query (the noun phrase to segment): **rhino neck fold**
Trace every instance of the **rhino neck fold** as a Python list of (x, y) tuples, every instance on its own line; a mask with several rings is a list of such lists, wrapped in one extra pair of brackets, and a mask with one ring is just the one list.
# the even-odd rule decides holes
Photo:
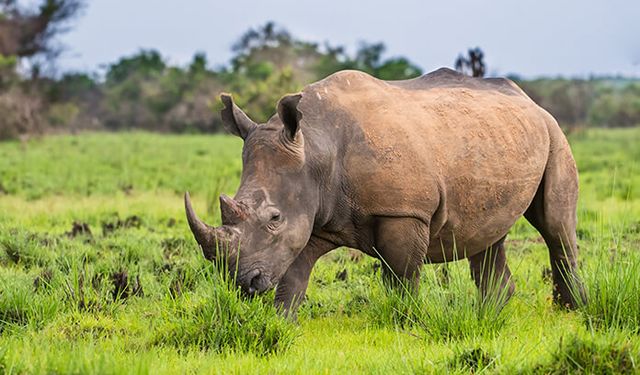
[[(322, 102), (316, 99), (316, 95), (307, 95), (305, 99), (311, 98), (306, 106), (316, 106), (315, 111), (306, 111), (317, 115), (306, 117), (302, 128), (305, 139), (305, 150), (309, 173), (311, 173), (317, 187), (317, 209), (315, 217), (313, 234), (325, 239), (339, 246), (355, 246), (355, 241), (353, 233), (353, 218), (359, 215), (357, 211), (358, 204), (353, 200), (351, 183), (345, 169), (347, 158), (354, 153), (362, 153), (366, 158), (371, 156), (361, 128), (347, 111), (332, 103)], [(325, 110), (320, 113), (317, 108)]]

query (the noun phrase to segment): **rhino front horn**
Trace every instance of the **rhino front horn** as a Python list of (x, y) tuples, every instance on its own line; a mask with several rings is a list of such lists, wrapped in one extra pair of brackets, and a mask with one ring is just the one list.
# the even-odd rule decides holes
[(186, 214), (189, 226), (196, 240), (201, 247), (206, 258), (209, 259), (215, 251), (216, 243), (216, 229), (201, 221), (195, 213), (191, 204), (189, 193), (187, 191), (184, 197)]

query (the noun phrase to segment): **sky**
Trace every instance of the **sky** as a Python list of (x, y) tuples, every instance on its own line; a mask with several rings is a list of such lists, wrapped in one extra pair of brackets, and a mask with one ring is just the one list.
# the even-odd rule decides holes
[(640, 77), (640, 0), (451, 0), (429, 1), (405, 0), (378, 1), (322, 0), (244, 0), (222, 1), (186, 0), (89, 0), (82, 15), (73, 22), (71, 30), (58, 39), (67, 47), (58, 62), (61, 70), (91, 72), (126, 55), (132, 54), (142, 48), (156, 48), (170, 63), (187, 65), (196, 51), (205, 52), (212, 67), (228, 63), (231, 57), (231, 46), (247, 29), (274, 21), (299, 39), (344, 46), (353, 52), (361, 41), (384, 42), (387, 47), (386, 57), (405, 56), (426, 71), (452, 65), (457, 55), (476, 45), (484, 49), (489, 75), (517, 74), (529, 78), (549, 76), (588, 77), (592, 75), (619, 75)]

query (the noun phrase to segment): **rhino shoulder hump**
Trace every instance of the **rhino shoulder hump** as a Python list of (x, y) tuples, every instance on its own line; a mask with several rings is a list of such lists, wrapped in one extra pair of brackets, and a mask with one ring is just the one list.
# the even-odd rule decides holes
[(526, 95), (514, 82), (506, 78), (483, 78), (471, 77), (454, 70), (444, 67), (434, 71), (413, 79), (397, 81), (387, 81), (391, 84), (405, 89), (416, 90), (427, 90), (433, 88), (453, 88), (455, 87), (479, 90), (490, 90), (499, 91), (505, 94), (512, 95)]

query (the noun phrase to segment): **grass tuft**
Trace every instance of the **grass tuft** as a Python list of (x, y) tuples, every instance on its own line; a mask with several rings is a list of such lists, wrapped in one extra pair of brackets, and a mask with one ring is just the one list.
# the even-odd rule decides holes
[(5, 228), (0, 228), (0, 233), (9, 232), (0, 236), (0, 249), (2, 250), (0, 256), (0, 262), (4, 259), (4, 263), (23, 266), (27, 269), (39, 266), (45, 266), (49, 264), (51, 260), (50, 252), (42, 252), (42, 247), (48, 247), (50, 240), (25, 231), (14, 230), (8, 230)]
[(57, 295), (53, 292), (34, 293), (33, 288), (31, 284), (22, 280), (16, 279), (0, 278), (0, 334), (7, 329), (19, 327), (31, 326), (35, 328), (41, 328), (43, 324), (50, 320), (62, 309), (62, 305)]
[(405, 329), (417, 329), (431, 339), (441, 341), (457, 340), (483, 336), (494, 337), (508, 320), (510, 314), (502, 311), (506, 297), (502, 291), (483, 299), (471, 280), (464, 264), (450, 264), (446, 280), (442, 277), (436, 268), (424, 268), (419, 293), (413, 293), (403, 289), (382, 287), (374, 289), (370, 311), (372, 320), (383, 326), (395, 326)]
[(551, 361), (545, 364), (539, 365), (531, 372), (535, 373), (558, 374), (631, 374), (639, 371), (638, 365), (639, 353), (633, 349), (629, 342), (620, 342), (614, 338), (595, 338), (585, 339), (573, 336), (568, 339), (561, 339), (558, 348), (552, 355)]
[(493, 354), (489, 353), (480, 347), (475, 347), (475, 348), (459, 351), (455, 353), (453, 358), (449, 361), (449, 366), (455, 369), (467, 370), (472, 373), (480, 372), (494, 365), (497, 360)]
[(154, 344), (170, 345), (180, 350), (189, 349), (210, 350), (216, 352), (248, 352), (258, 355), (265, 355), (282, 352), (289, 348), (298, 334), (298, 327), (293, 323), (280, 316), (268, 298), (247, 298), (228, 279), (227, 273), (211, 264), (203, 269), (203, 280), (195, 292), (175, 298), (166, 298), (166, 311), (171, 312), (165, 318), (169, 327), (160, 332)]
[(580, 307), (580, 311), (585, 321), (590, 328), (599, 329), (628, 330), (635, 334), (640, 334), (640, 254), (635, 251), (628, 251), (623, 254), (619, 254), (613, 259), (601, 257), (589, 268), (582, 272), (588, 292), (588, 302)]

